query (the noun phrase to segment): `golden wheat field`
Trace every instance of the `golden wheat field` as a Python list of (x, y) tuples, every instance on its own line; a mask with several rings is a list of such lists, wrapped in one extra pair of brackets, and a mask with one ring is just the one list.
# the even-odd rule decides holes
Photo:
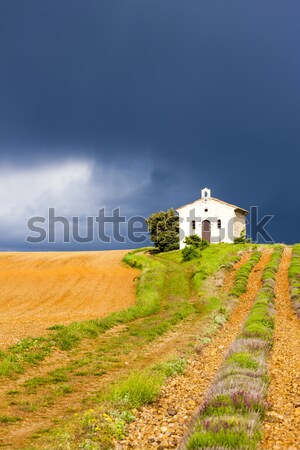
[(66, 324), (70, 322), (102, 317), (114, 311), (122, 309), (134, 304), (135, 300), (134, 280), (140, 271), (128, 268), (122, 263), (122, 259), (128, 250), (118, 250), (114, 251), (88, 252), (0, 253), (0, 347), (16, 342), (22, 337), (42, 335), (49, 326), (56, 324)]

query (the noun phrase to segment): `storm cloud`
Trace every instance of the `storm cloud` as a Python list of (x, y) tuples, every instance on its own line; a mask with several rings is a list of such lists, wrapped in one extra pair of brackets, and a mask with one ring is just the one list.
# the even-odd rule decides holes
[(127, 214), (146, 215), (156, 210), (179, 206), (196, 199), (203, 186), (211, 187), (213, 195), (247, 209), (258, 204), (260, 214), (274, 214), (268, 230), (277, 242), (294, 242), (299, 240), (298, 221), (300, 202), (298, 194), (300, 86), (299, 25), (300, 3), (294, 0), (238, 1), (171, 0), (144, 2), (137, 0), (45, 0), (2, 0), (0, 6), (0, 200), (1, 249), (24, 248), (26, 218), (33, 214), (43, 214), (50, 204), (68, 215), (96, 214), (96, 209), (120, 207)]

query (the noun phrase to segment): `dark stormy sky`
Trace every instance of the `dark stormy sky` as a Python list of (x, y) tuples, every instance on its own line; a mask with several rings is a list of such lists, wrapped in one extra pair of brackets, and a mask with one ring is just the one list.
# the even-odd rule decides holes
[[(300, 111), (299, 0), (228, 0), (224, 1), (206, 0), (1, 0), (0, 9), (0, 249), (21, 249), (66, 248), (59, 244), (25, 244), (27, 219), (35, 215), (44, 216), (48, 207), (55, 207), (56, 213), (67, 217), (93, 215), (104, 206), (109, 213), (118, 206), (124, 215), (146, 215), (157, 210), (180, 206), (197, 198), (202, 187), (211, 187), (214, 196), (248, 209), (253, 205), (259, 206), (259, 215), (275, 215), (267, 228), (274, 241), (289, 242), (299, 241), (300, 206), (299, 187)], [(100, 248), (99, 242), (82, 246), (71, 244), (68, 248)], [(118, 244), (114, 243), (104, 248), (114, 248)]]

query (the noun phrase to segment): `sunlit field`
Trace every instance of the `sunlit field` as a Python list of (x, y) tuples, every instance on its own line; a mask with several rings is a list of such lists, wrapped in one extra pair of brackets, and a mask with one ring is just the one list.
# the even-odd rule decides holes
[(118, 251), (87, 252), (23, 253), (0, 253), (0, 347), (11, 344), (23, 337), (40, 335), (48, 327), (55, 324), (66, 324), (73, 321), (90, 319), (104, 316), (110, 313), (133, 305), (135, 301), (135, 294), (134, 279), (139, 274), (138, 270), (129, 269), (121, 260), (127, 251)]

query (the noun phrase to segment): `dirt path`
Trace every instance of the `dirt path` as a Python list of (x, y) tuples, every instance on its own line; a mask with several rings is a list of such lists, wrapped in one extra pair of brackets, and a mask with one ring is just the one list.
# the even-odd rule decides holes
[(270, 258), (270, 251), (265, 251), (260, 261), (250, 275), (247, 291), (236, 306), (230, 319), (218, 333), (209, 345), (204, 348), (202, 354), (191, 358), (185, 375), (177, 377), (167, 385), (157, 402), (151, 406), (144, 407), (138, 412), (136, 421), (129, 425), (128, 436), (119, 446), (120, 450), (129, 450), (133, 448), (141, 450), (148, 450), (153, 449), (157, 450), (170, 449), (177, 447), (187, 432), (191, 421), (204, 398), (206, 392), (232, 343), (239, 332), (243, 323), (253, 304), (257, 292), (261, 285), (261, 277), (263, 269)]
[[(180, 323), (170, 332), (154, 341), (143, 349), (139, 348), (127, 355), (123, 355), (119, 365), (111, 370), (101, 377), (86, 376), (82, 378), (75, 376), (71, 377), (72, 393), (62, 398), (57, 398), (53, 405), (30, 412), (21, 412), (18, 407), (8, 403), (11, 399), (7, 394), (8, 390), (22, 390), (23, 383), (33, 376), (44, 376), (51, 370), (64, 366), (74, 358), (84, 358), (85, 352), (92, 351), (104, 342), (127, 330), (125, 326), (118, 326), (96, 339), (83, 342), (81, 346), (69, 356), (63, 352), (53, 355), (45, 361), (37, 368), (33, 368), (15, 380), (9, 380), (0, 388), (0, 401), (2, 405), (1, 412), (6, 415), (22, 417), (22, 422), (0, 428), (0, 448), (21, 449), (33, 433), (42, 428), (53, 426), (53, 419), (57, 420), (69, 416), (72, 411), (77, 412), (83, 409), (82, 401), (102, 389), (105, 390), (110, 382), (117, 377), (123, 376), (132, 369), (141, 369), (151, 364), (167, 359), (185, 356), (185, 352), (190, 353), (190, 346), (207, 326), (207, 320), (199, 314), (193, 314)], [(221, 286), (221, 292), (228, 293), (234, 281), (236, 270), (249, 259), (250, 254), (246, 253), (232, 271), (226, 273), (224, 284), (220, 284), (224, 277), (218, 273), (207, 279), (204, 288), (211, 295), (218, 295)], [(46, 397), (47, 393), (42, 390), (38, 393), (38, 397)], [(29, 400), (24, 396), (23, 400)]]
[(120, 262), (128, 250), (119, 250), (115, 251), (83, 252), (11, 253), (0, 253), (0, 348), (16, 342), (22, 337), (44, 335), (46, 328), (54, 324), (66, 324), (71, 322), (102, 317), (114, 311), (122, 309), (135, 304), (135, 293), (134, 278), (141, 272), (126, 266)]
[(269, 362), (269, 371), (271, 379), (268, 398), (271, 408), (264, 423), (263, 430), (263, 439), (260, 448), (266, 450), (300, 450), (300, 321), (295, 315), (290, 298), (289, 291), (288, 270), (290, 263), (291, 253), (291, 249), (287, 248), (282, 259), (279, 270), (277, 274), (275, 294), (276, 294), (276, 321), (274, 341), (274, 345)]

